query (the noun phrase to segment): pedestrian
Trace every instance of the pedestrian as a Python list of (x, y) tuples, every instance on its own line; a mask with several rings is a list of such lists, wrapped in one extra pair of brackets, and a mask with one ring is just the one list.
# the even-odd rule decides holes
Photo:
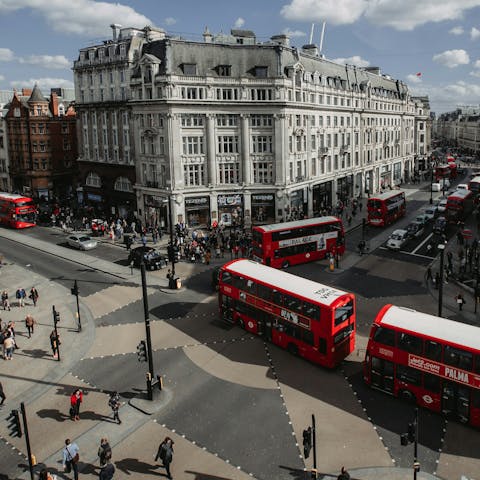
[(12, 360), (13, 352), (15, 347), (15, 343), (14, 338), (11, 332), (7, 332), (7, 334), (5, 338), (3, 343), (4, 355), (4, 359), (7, 360)]
[(80, 405), (82, 403), (83, 399), (83, 393), (81, 389), (76, 389), (72, 394), (70, 398), (71, 407), (70, 410), (70, 414), (71, 418), (75, 421), (79, 421)]
[(34, 326), (36, 322), (31, 314), (27, 314), (25, 318), (25, 325), (27, 329), (28, 333), (28, 338), (31, 338), (31, 336), (34, 332)]
[(21, 307), (21, 292), (20, 288), (16, 290), (15, 297), (17, 301), (17, 306), (20, 307)]
[(157, 461), (159, 458), (162, 462), (167, 474), (167, 478), (172, 479), (170, 469), (170, 465), (172, 461), (173, 457), (173, 447), (174, 443), (172, 439), (168, 436), (160, 443), (155, 459)]
[(5, 290), (4, 290), (1, 295), (2, 305), (4, 310), (6, 310), (10, 311), (11, 309), (8, 294), (9, 293)]
[(463, 307), (463, 306), (466, 302), (462, 294), (460, 293), (459, 292), (455, 298), (455, 299), (459, 308), (459, 311), (462, 311)]
[(32, 287), (30, 291), (29, 298), (32, 299), (34, 306), (36, 307), (39, 296), (37, 289), (34, 287)]
[(55, 329), (51, 331), (50, 337), (50, 341), (52, 352), (54, 358), (58, 358), (58, 351), (59, 346), (61, 343), (59, 338), (59, 334), (56, 333)]
[(0, 398), (2, 399), (0, 403), (0, 406), (3, 405), (6, 399), (6, 396), (3, 389), (3, 386), (0, 380)]
[(99, 459), (100, 463), (100, 467), (102, 467), (107, 464), (107, 462), (111, 460), (112, 456), (112, 451), (107, 438), (105, 437), (101, 438), (100, 445), (97, 452)]
[(345, 467), (342, 466), (341, 473), (338, 475), (337, 480), (350, 480), (350, 475), (345, 468)]
[(115, 472), (115, 467), (109, 460), (105, 465), (101, 467), (99, 474), (99, 480), (112, 480)]
[(63, 450), (63, 468), (66, 473), (70, 473), (73, 469), (74, 476), (74, 480), (78, 480), (78, 472), (79, 450), (79, 446), (75, 443), (71, 443), (70, 439), (67, 438), (65, 441), (65, 447)]
[(39, 474), (39, 480), (52, 480), (56, 479), (56, 476), (52, 476), (49, 471), (45, 468), (41, 470)]
[(110, 394), (110, 397), (108, 403), (113, 413), (113, 421), (117, 420), (117, 423), (120, 424), (122, 423), (119, 417), (119, 409), (121, 405), (120, 402), (120, 398), (118, 392), (115, 391)]
[(147, 243), (147, 238), (145, 233), (143, 233), (141, 237), (141, 240), (143, 247), (146, 247)]
[(20, 306), (23, 307), (25, 306), (26, 292), (24, 288), (21, 288), (20, 291)]
[(208, 265), (210, 264), (211, 258), (211, 253), (210, 249), (207, 249), (204, 256), (205, 260), (205, 264)]
[(427, 283), (432, 280), (433, 280), (432, 269), (431, 271), (431, 266), (428, 266), (426, 275), (426, 279)]

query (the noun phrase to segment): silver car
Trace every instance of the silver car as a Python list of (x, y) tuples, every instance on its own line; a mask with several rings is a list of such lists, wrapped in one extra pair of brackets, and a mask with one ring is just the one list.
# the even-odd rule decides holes
[(73, 234), (67, 237), (67, 244), (71, 247), (76, 248), (82, 250), (89, 250), (95, 248), (97, 245), (97, 241), (93, 239), (89, 236), (84, 234)]

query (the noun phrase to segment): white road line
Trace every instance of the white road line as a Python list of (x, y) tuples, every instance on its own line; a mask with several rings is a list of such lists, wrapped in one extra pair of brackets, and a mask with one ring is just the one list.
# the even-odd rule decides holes
[(430, 240), (430, 239), (433, 235), (433, 233), (432, 233), (427, 237), (426, 237), (424, 241), (419, 244), (412, 253), (415, 254), (426, 242)]

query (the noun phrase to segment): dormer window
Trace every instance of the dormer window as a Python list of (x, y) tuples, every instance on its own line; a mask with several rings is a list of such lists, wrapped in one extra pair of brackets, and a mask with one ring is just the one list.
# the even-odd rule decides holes
[(256, 66), (255, 69), (255, 77), (260, 78), (267, 78), (268, 72), (268, 67), (264, 66)]
[(231, 75), (231, 65), (219, 65), (217, 68), (217, 72), (219, 76), (224, 77), (230, 77)]
[(182, 70), (184, 75), (196, 75), (197, 73), (196, 64), (190, 63), (186, 63), (182, 64)]

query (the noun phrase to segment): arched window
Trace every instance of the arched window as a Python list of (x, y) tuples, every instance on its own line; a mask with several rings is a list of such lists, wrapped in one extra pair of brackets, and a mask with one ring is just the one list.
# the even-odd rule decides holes
[(102, 185), (100, 176), (96, 173), (95, 172), (91, 172), (87, 175), (85, 184), (88, 186), (100, 188)]
[(132, 192), (133, 190), (132, 185), (129, 179), (125, 177), (118, 177), (115, 182), (114, 186), (114, 190), (126, 192)]

